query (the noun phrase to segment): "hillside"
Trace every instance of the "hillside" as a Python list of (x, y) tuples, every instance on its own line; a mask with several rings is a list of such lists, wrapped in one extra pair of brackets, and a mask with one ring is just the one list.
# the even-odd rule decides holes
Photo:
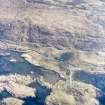
[(4, 0), (0, 0), (0, 105), (105, 105), (105, 68), (105, 9), (105, 0)]

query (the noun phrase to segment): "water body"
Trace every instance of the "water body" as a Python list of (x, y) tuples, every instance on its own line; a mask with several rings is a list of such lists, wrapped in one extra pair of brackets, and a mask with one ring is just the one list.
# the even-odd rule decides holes
[(79, 72), (75, 72), (73, 76), (74, 80), (84, 82), (85, 83), (94, 85), (95, 87), (100, 89), (101, 91), (101, 95), (97, 95), (97, 96), (98, 101), (99, 99), (100, 105), (105, 105), (105, 74), (92, 74), (88, 72), (82, 71), (77, 71)]
[(99, 99), (100, 105), (105, 105), (105, 96), (101, 96), (103, 97), (97, 97), (98, 101)]
[[(12, 95), (8, 92), (5, 90), (1, 92), (0, 95), (0, 101), (4, 98), (11, 97)], [(1, 105), (1, 104), (0, 103), (0, 105)]]
[(27, 97), (23, 99), (25, 101), (23, 105), (45, 105), (45, 100), (48, 95), (50, 95), (51, 91), (52, 90), (46, 87), (47, 86), (43, 86), (37, 81), (35, 82), (30, 84), (29, 86), (35, 88), (36, 90), (35, 95), (36, 93), (36, 97)]
[[(46, 82), (53, 83), (54, 83), (60, 80), (61, 79), (59, 73), (56, 72), (52, 70), (47, 69), (43, 67), (37, 66), (30, 63), (23, 58), (21, 57), (21, 53), (16, 52), (12, 51), (10, 53), (12, 54), (9, 56), (3, 57), (5, 56), (0, 56), (0, 74), (2, 75), (13, 74), (17, 73), (16, 74), (28, 75), (27, 74), (32, 76), (35, 77), (43, 76), (43, 78), (44, 78)], [(16, 62), (11, 62), (10, 59), (16, 59)]]

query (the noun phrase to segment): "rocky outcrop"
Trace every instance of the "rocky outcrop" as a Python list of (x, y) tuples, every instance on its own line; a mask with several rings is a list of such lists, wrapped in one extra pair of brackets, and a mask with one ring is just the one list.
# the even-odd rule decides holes
[(0, 92), (3, 93), (1, 92), (5, 91), (9, 94), (11, 95), (9, 96), (12, 96), (16, 98), (19, 97), (17, 98), (30, 97), (35, 97), (35, 89), (27, 86), (25, 86), (29, 84), (33, 81), (30, 81), (30, 77), (29, 79), (27, 75), (27, 77), (23, 76), (23, 77), (20, 75), (14, 75), (16, 76), (12, 75), (8, 75), (10, 76), (0, 76)]
[(60, 103), (62, 105), (76, 105), (74, 97), (71, 95), (67, 95), (67, 94), (62, 92), (61, 90), (61, 92), (59, 91), (55, 93), (50, 94), (52, 95), (47, 98), (47, 103), (46, 101), (47, 105), (51, 104), (49, 105), (59, 104)]
[(54, 89), (50, 96), (47, 97), (46, 102), (48, 105), (50, 104), (52, 105), (61, 103), (59, 104), (64, 105), (71, 105), (69, 104), (74, 105), (92, 105), (90, 104), (95, 105), (100, 105), (99, 103), (96, 99), (97, 96), (96, 92), (96, 88), (91, 85), (89, 85), (84, 83), (78, 82), (73, 82), (72, 86), (67, 88), (65, 83), (59, 82), (54, 88)]
[(21, 97), (19, 98), (25, 97), (32, 96), (30, 97), (35, 97), (35, 89), (33, 89), (24, 85), (11, 82), (7, 84), (9, 85), (6, 86), (6, 89), (12, 96), (17, 97)]
[(10, 97), (8, 98), (7, 98), (2, 101), (2, 105), (23, 105), (24, 102), (21, 100), (16, 98)]

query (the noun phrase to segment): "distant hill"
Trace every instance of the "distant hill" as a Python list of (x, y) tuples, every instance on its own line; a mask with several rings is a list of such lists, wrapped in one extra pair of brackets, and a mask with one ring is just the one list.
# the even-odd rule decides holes
[(105, 4), (104, 1), (100, 0), (71, 0), (4, 0), (0, 0), (0, 38), (17, 42), (26, 42), (35, 43), (39, 46), (50, 47), (54, 47), (62, 49), (63, 48), (70, 48), (72, 47), (83, 50), (95, 50), (95, 51), (104, 49), (105, 47), (105, 32), (104, 28), (105, 28), (104, 22), (105, 24), (104, 15), (104, 8), (103, 10)]

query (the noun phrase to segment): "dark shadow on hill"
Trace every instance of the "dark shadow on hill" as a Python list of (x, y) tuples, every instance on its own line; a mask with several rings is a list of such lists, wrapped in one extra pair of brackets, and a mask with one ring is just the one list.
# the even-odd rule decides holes
[(35, 91), (36, 97), (27, 97), (23, 99), (24, 101), (23, 105), (45, 105), (45, 100), (48, 95), (50, 95), (51, 89), (47, 88), (46, 86), (42, 86), (37, 80), (35, 83), (30, 84), (30, 86), (36, 88), (36, 93)]
[[(29, 5), (30, 3), (34, 5), (37, 5), (37, 4), (42, 5), (49, 6), (47, 7), (53, 6), (66, 9), (67, 8), (70, 6), (70, 7), (73, 6), (71, 7), (76, 7), (77, 5), (81, 5), (85, 3), (87, 3), (83, 0), (77, 0), (69, 1), (71, 0), (66, 1), (62, 0), (63, 1), (59, 0), (52, 0), (52, 3), (51, 0), (46, 0), (48, 1), (44, 0), (26, 0), (26, 1)], [(39, 6), (39, 7), (40, 7), (41, 6)], [(38, 7), (38, 6), (37, 6), (37, 7)]]

